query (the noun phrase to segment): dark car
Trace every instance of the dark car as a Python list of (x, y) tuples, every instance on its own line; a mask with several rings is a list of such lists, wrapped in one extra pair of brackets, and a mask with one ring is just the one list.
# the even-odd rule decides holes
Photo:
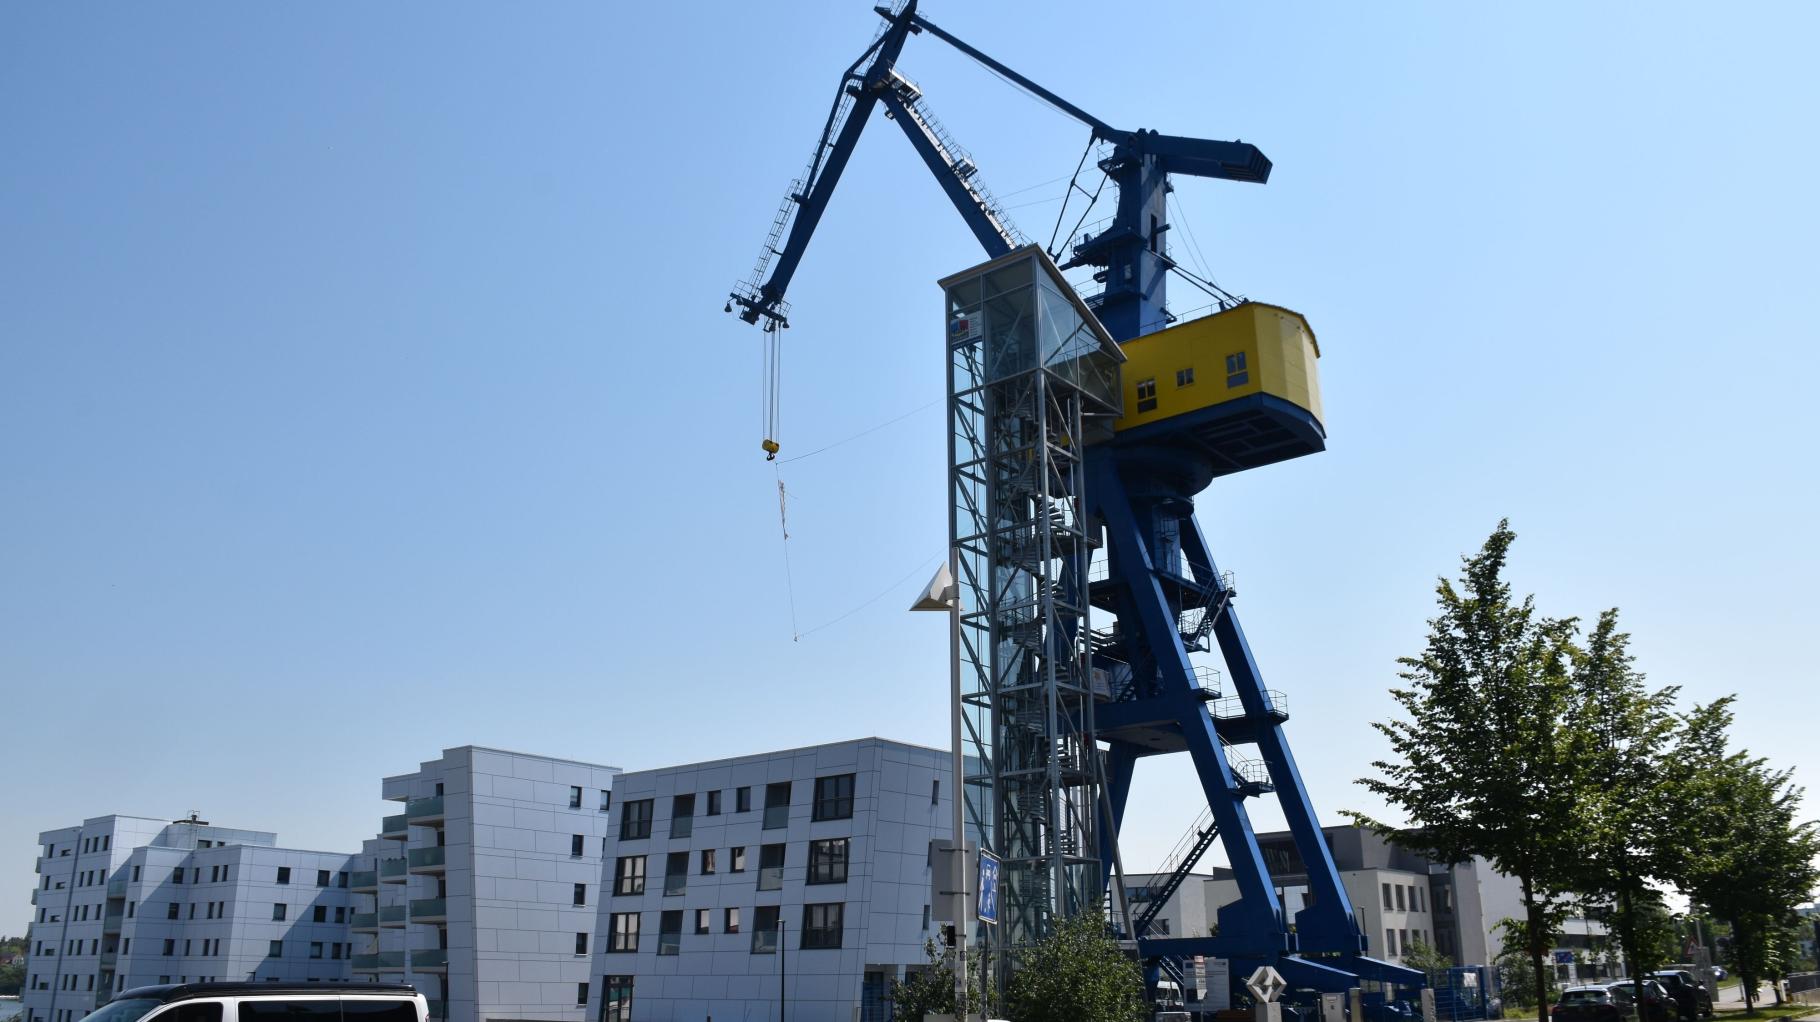
[(1680, 1017), (1685, 1022), (1694, 1022), (1702, 1018), (1710, 1018), (1713, 1014), (1712, 998), (1705, 987), (1691, 972), (1684, 970), (1666, 970), (1653, 973), (1650, 977), (1662, 984), (1677, 1004)]
[[(1553, 1022), (1622, 1022), (1636, 1017), (1634, 985), (1628, 982), (1574, 987), (1563, 991), (1552, 1012)], [(1644, 984), (1645, 1009), (1642, 1022), (1673, 1022), (1673, 1000), (1659, 983), (1647, 979)]]

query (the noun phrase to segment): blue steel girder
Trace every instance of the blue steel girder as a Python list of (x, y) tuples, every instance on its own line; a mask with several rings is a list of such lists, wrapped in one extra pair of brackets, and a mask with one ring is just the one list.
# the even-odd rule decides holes
[(1017, 245), (1009, 226), (1001, 222), (969, 183), (967, 177), (915, 109), (894, 89), (886, 88), (879, 97), (943, 189), (950, 201), (989, 256), (995, 258), (1011, 251)]
[[(1253, 739), (1274, 783), (1277, 796), (1305, 870), (1314, 902), (1296, 914), (1296, 932), (1303, 951), (1357, 955), (1366, 952), (1366, 938), (1361, 934), (1330, 851), (1281, 726), (1277, 710), (1266, 694), (1261, 674), (1235, 612), (1230, 608), (1215, 621), (1214, 632), (1227, 667), (1230, 683), (1254, 728)], [(1184, 554), (1193, 564), (1204, 565), (1218, 578), (1218, 570), (1197, 521), (1191, 513), (1184, 515), (1180, 535)]]

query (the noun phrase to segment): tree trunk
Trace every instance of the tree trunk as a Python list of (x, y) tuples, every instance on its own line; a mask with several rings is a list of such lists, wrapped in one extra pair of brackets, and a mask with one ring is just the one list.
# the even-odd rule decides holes
[[(1644, 982), (1639, 955), (1635, 952), (1637, 929), (1632, 911), (1634, 904), (1629, 886), (1622, 886), (1620, 896), (1620, 917), (1619, 936), (1621, 947), (1621, 960), (1633, 980), (1633, 993), (1637, 1007), (1639, 1022), (1648, 1022), (1644, 992)], [(1679, 1013), (1678, 1004), (1675, 1016), (1666, 1022), (1676, 1022)]]
[(1536, 986), (1537, 1022), (1549, 1022), (1548, 986), (1549, 976), (1544, 970), (1544, 959), (1548, 949), (1545, 945), (1546, 932), (1542, 913), (1525, 881), (1523, 885), (1523, 896), (1527, 918), (1526, 935)]

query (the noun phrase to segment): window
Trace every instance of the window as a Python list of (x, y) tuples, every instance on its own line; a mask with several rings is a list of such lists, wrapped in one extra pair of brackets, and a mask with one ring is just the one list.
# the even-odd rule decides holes
[(272, 920), (277, 921), (282, 921), (286, 919), (288, 907), (286, 903), (274, 903), (272, 911)]
[(625, 802), (622, 806), (622, 816), (619, 836), (621, 840), (645, 839), (650, 837), (652, 816), (652, 799)]
[(1192, 385), (1194, 381), (1194, 371), (1192, 367), (1178, 369), (1176, 373), (1176, 385), (1178, 388)]
[(666, 857), (666, 869), (664, 891), (665, 896), (683, 895), (686, 891), (689, 855), (687, 851), (668, 853)]
[(589, 986), (588, 982), (581, 982), (577, 983), (576, 1005), (586, 1005), (588, 1000)]
[(1414, 896), (1414, 904), (1416, 912), (1426, 912), (1425, 901), (1421, 887), (1418, 886), (1411, 889)]
[(782, 844), (769, 844), (761, 846), (757, 890), (781, 890), (786, 845)]
[(735, 812), (747, 812), (751, 811), (751, 791), (750, 787), (740, 787), (736, 789), (736, 805)]
[(168, 938), (163, 941), (162, 952), (162, 956), (173, 956), (175, 949), (175, 939)]
[(851, 819), (853, 812), (853, 802), (855, 775), (845, 774), (818, 778), (815, 783), (815, 795), (812, 819), (817, 821)]
[(312, 918), (312, 922), (317, 923), (323, 923), (327, 922), (327, 906), (323, 905), (318, 905), (313, 907)]
[(786, 781), (766, 785), (763, 829), (779, 829), (787, 826), (791, 792), (791, 783)]
[[(167, 909), (167, 920), (176, 920), (180, 918), (180, 907), (179, 903), (173, 902), (168, 904)], [(274, 917), (278, 919), (283, 917)]]
[(932, 780), (931, 791), (931, 806), (939, 805), (940, 783), (939, 778)]
[(309, 955), (310, 959), (321, 959), (324, 957), (323, 952), (323, 942), (311, 942)]
[(587, 885), (584, 883), (575, 883), (573, 886), (573, 904), (577, 906), (582, 906), (586, 904), (586, 893)]
[(600, 1022), (630, 1022), (634, 977), (625, 975), (613, 976), (603, 976), (603, 999), (601, 1007)]
[(571, 838), (571, 843), (570, 856), (574, 858), (579, 858), (583, 856), (584, 842), (584, 835), (578, 834), (573, 834)]
[(616, 862), (614, 895), (619, 896), (644, 894), (646, 873), (646, 855), (619, 857)]
[(141, 866), (136, 864), (131, 867), (131, 880), (134, 882), (139, 882), (141, 875)]
[(136, 903), (129, 901), (126, 904), (126, 918), (130, 919), (135, 917)]
[(1243, 351), (1227, 355), (1225, 360), (1227, 377), (1227, 387), (1231, 389), (1246, 385), (1249, 381), (1247, 366), (1247, 354)]
[(606, 812), (610, 811), (611, 805), (611, 791), (603, 789), (600, 793), (599, 805), (598, 808), (599, 812)]
[(1396, 932), (1393, 928), (1386, 928), (1386, 954), (1393, 957), (1397, 955)]
[[(330, 997), (319, 999), (277, 1000), (244, 1000), (239, 1002), (236, 1009), (238, 1022), (341, 1022), (344, 1005), (351, 1009), (357, 1002), (344, 1002), (337, 998)], [(391, 1018), (382, 1016), (385, 1022), (392, 1022)]]
[(804, 904), (802, 932), (800, 947), (804, 949), (833, 949), (842, 947), (842, 935), (843, 903), (838, 903)]
[(334, 910), (334, 923), (341, 924), (346, 922), (346, 908), (343, 906), (337, 906)]
[(712, 875), (716, 872), (716, 849), (703, 849), (700, 853), (700, 873), (705, 876)]
[(658, 952), (660, 956), (680, 954), (680, 939), (683, 922), (683, 913), (680, 909), (661, 912)]
[(746, 849), (742, 846), (736, 846), (729, 849), (729, 872), (734, 873), (743, 873), (746, 868)]
[(588, 952), (588, 934), (585, 932), (577, 932), (575, 935), (574, 954), (577, 956), (585, 956)]
[(338, 871), (337, 878), (337, 884), (339, 888), (347, 888), (349, 880), (349, 870)]
[[(181, 867), (173, 870), (172, 877), (172, 882), (175, 886), (183, 884), (184, 873)], [(285, 875), (287, 878), (278, 882), (283, 883), (288, 883), (288, 870), (282, 869), (280, 871), (281, 875)]]
[(674, 838), (685, 838), (691, 836), (694, 812), (694, 794), (674, 796), (670, 834)]
[(848, 877), (849, 839), (844, 838), (811, 841), (807, 884), (822, 884), (846, 883)]
[(640, 923), (640, 913), (614, 913), (610, 915), (609, 940), (608, 952), (636, 952), (638, 948)]
[(723, 929), (725, 933), (736, 934), (740, 932), (740, 910), (737, 906), (724, 909)]
[(331, 958), (335, 960), (340, 960), (343, 956), (343, 943), (337, 942), (331, 944)]
[(1385, 910), (1393, 910), (1394, 906), (1393, 897), (1390, 883), (1386, 882), (1381, 884), (1382, 892), (1383, 906)]
[(695, 927), (694, 932), (698, 935), (703, 935), (711, 933), (711, 909), (702, 908), (695, 910)]
[(1395, 905), (1397, 911), (1406, 911), (1405, 896), (1405, 890), (1402, 884), (1394, 885)]
[(317, 880), (316, 885), (320, 888), (325, 888), (330, 885), (331, 871), (326, 869), (317, 870)]
[(1155, 410), (1157, 406), (1156, 393), (1156, 382), (1154, 377), (1138, 381), (1136, 385), (1137, 411), (1141, 413)]
[(569, 808), (576, 809), (581, 807), (583, 790), (580, 786), (571, 786), (569, 790)]
[(780, 910), (778, 906), (756, 906), (754, 914), (751, 948), (752, 954), (774, 954), (777, 950), (778, 927)]
[(278, 867), (276, 882), (281, 885), (289, 885), (291, 877), (291, 871), (290, 867)]
[(706, 815), (711, 816), (717, 816), (721, 814), (721, 800), (722, 792), (719, 790), (713, 790), (706, 793)]

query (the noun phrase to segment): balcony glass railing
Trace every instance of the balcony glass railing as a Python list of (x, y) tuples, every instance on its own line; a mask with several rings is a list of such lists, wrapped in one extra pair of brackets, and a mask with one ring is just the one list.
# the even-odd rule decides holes
[(407, 834), (407, 814), (397, 814), (383, 818), (381, 834), (387, 836)]
[(402, 925), (407, 919), (407, 909), (405, 905), (395, 905), (381, 906), (377, 913), (379, 922), (382, 926), (393, 925)]
[(404, 961), (404, 951), (383, 951), (375, 953), (353, 955), (353, 963), (352, 968), (356, 971), (402, 970)]
[(410, 869), (424, 869), (444, 866), (446, 861), (446, 848), (439, 846), (411, 849), (407, 852)]
[(124, 912), (114, 912), (105, 914), (104, 918), (103, 929), (103, 933), (118, 933), (122, 928), (124, 916)]
[(409, 904), (410, 918), (414, 921), (444, 918), (447, 913), (446, 898), (413, 899)]
[(687, 874), (666, 874), (664, 878), (664, 894), (668, 896), (679, 895), (686, 893), (687, 883)]
[(106, 971), (113, 970), (117, 963), (118, 952), (117, 951), (102, 951), (99, 956), (99, 969)]
[(783, 867), (761, 867), (758, 871), (757, 889), (762, 891), (781, 890), (783, 875)]
[(381, 880), (402, 879), (406, 874), (406, 860), (402, 858), (392, 858), (381, 860), (378, 864), (378, 875)]
[(671, 822), (670, 835), (674, 838), (686, 838), (692, 836), (694, 816), (679, 816), (673, 818)]
[(674, 932), (664, 931), (659, 933), (658, 949), (657, 953), (661, 956), (671, 956), (680, 954), (681, 932)]
[(418, 949), (410, 953), (412, 967), (422, 969), (446, 968), (448, 963), (448, 951), (444, 949)]
[(776, 953), (778, 945), (778, 934), (776, 930), (768, 928), (761, 930), (755, 930), (752, 934), (752, 953), (757, 954)]
[(377, 886), (377, 870), (373, 871), (354, 871), (351, 875), (351, 888), (357, 890), (371, 890)]
[(122, 898), (126, 895), (128, 880), (123, 877), (110, 880), (107, 885), (107, 898)]
[(781, 806), (765, 807), (763, 815), (763, 829), (781, 829), (787, 827), (790, 806)]
[(421, 819), (438, 818), (444, 817), (444, 796), (435, 796), (426, 798), (414, 799), (407, 803), (405, 815), (412, 821), (417, 821)]
[(350, 927), (357, 930), (368, 929), (374, 929), (378, 927), (378, 917), (377, 912), (357, 912), (352, 914), (350, 921)]

